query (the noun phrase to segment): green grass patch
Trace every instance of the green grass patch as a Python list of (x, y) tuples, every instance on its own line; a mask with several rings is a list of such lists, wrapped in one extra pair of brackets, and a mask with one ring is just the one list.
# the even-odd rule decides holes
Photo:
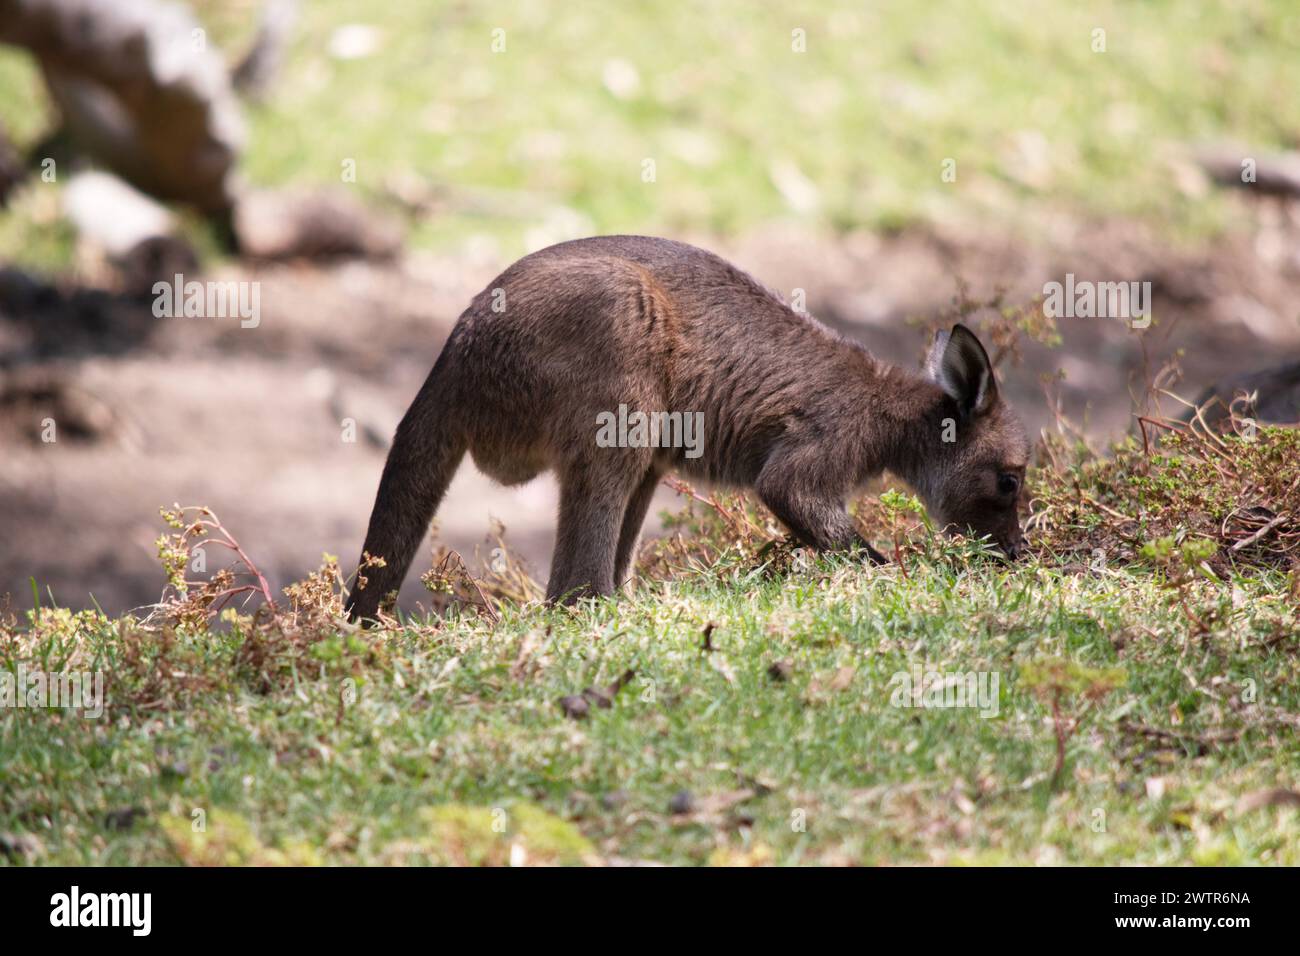
[[(1299, 124), (1300, 22), (1288, 0), (1073, 4), (1032, 2), (947, 4), (822, 2), (759, 15), (739, 0), (673, 10), (641, 0), (600, 12), (556, 2), (465, 4), (401, 0), (385, 4), (322, 0), (302, 5), (299, 30), (283, 73), (267, 103), (248, 108), (250, 137), (243, 170), (254, 184), (339, 184), (343, 161), (356, 162), (356, 189), (377, 202), (391, 202), (396, 183), (415, 182), (433, 191), (432, 213), (411, 217), (414, 244), (439, 248), (489, 236), (508, 257), (544, 240), (589, 233), (729, 233), (789, 214), (834, 228), (889, 228), (955, 213), (974, 220), (992, 215), (1032, 235), (1048, 212), (1137, 218), (1176, 238), (1203, 238), (1232, 222), (1231, 206), (1214, 194), (1189, 193), (1185, 146), (1208, 140), (1237, 140), (1262, 151), (1293, 146)], [(0, 119), (27, 144), (52, 121), (33, 66), (23, 52), (0, 50)], [(247, 47), (253, 24), (247, 5), (210, 0), (195, 5), (217, 44), (235, 58)], [(51, 255), (33, 242), (31, 199), (0, 226), (0, 257), (48, 266)], [(354, 22), (379, 31), (374, 54), (338, 60), (327, 52), (335, 30)], [(941, 176), (948, 159), (956, 161), (955, 183)], [(655, 161), (654, 182), (645, 181), (645, 160)]]
[[(1300, 816), (1258, 794), (1295, 785), (1300, 707), (1295, 603), (1286, 579), (1273, 572), (1227, 582), (1200, 579), (1176, 592), (1157, 571), (1139, 566), (1081, 574), (1038, 563), (1011, 568), (979, 560), (961, 546), (938, 546), (898, 567), (871, 569), (848, 559), (821, 560), (786, 574), (737, 559), (644, 585), (630, 598), (594, 602), (572, 611), (503, 605), (495, 625), (464, 606), (439, 618), (351, 636), (295, 633), (289, 612), (275, 625), (230, 613), (211, 627), (161, 627), (45, 608), (22, 626), (11, 621), (0, 647), (4, 669), (104, 670), (110, 710), (98, 721), (65, 709), (6, 709), (0, 719), (0, 830), (13, 862), (123, 865), (144, 863), (503, 864), (652, 860), (670, 863), (1296, 863)], [(962, 675), (981, 675), (987, 693), (970, 707), (945, 707)], [(560, 700), (586, 691), (592, 704), (580, 720), (568, 715)], [(1054, 775), (1061, 722), (1066, 721), (1063, 773)], [(1184, 604), (1212, 623), (1201, 632), (1189, 625)], [(632, 678), (601, 700), (601, 691), (630, 670)], [(915, 675), (921, 695), (899, 691)]]

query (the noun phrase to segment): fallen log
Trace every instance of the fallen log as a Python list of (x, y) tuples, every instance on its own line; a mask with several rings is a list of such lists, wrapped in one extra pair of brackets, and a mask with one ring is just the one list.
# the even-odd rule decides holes
[(134, 0), (130, 3), (105, 3), (100, 0), (0, 0), (0, 41), (24, 47), (35, 56), (71, 141), (80, 149), (141, 190), (160, 199), (189, 203), (208, 215), (227, 216), (234, 202), (234, 166), (244, 139), (243, 121), (223, 57), (207, 43), (206, 33), (184, 6), (152, 0)]
[(1292, 153), (1261, 155), (1256, 151), (1230, 146), (1211, 146), (1198, 151), (1196, 159), (1212, 180), (1221, 185), (1253, 189), (1264, 194), (1282, 196), (1300, 196), (1300, 154)]

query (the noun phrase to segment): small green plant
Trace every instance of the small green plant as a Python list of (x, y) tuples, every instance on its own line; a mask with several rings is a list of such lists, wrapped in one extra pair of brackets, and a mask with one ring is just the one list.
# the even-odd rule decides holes
[(933, 526), (921, 501), (914, 495), (906, 494), (894, 489), (889, 489), (880, 494), (879, 501), (893, 547), (893, 556), (905, 576), (907, 572), (902, 560), (902, 548), (901, 541), (908, 516), (919, 518), (928, 533), (933, 533)]
[[(159, 605), (173, 623), (201, 626), (218, 614), (232, 599), (242, 596), (245, 601), (259, 596), (269, 612), (274, 613), (276, 606), (267, 580), (239, 543), (211, 509), (201, 506), (159, 508), (160, 514), (173, 533), (161, 535), (156, 542), (158, 556), (174, 594)], [(223, 548), (235, 558), (234, 565), (213, 571), (210, 578), (190, 578), (191, 573), (206, 574), (209, 548)]]
[(1143, 545), (1139, 553), (1142, 558), (1161, 567), (1166, 572), (1168, 583), (1192, 580), (1199, 575), (1211, 580), (1218, 580), (1206, 562), (1217, 552), (1217, 544), (1207, 539), (1181, 539), (1176, 535), (1168, 535)]
[[(1050, 789), (1055, 791), (1058, 787), (1065, 768), (1067, 742), (1079, 729), (1096, 704), (1128, 680), (1127, 672), (1122, 668), (1092, 668), (1065, 658), (1050, 658), (1024, 664), (1020, 671), (1020, 681), (1050, 709), (1056, 745), (1056, 760), (1050, 782)], [(1074, 713), (1066, 713), (1072, 705)]]
[(1164, 536), (1142, 546), (1138, 556), (1160, 569), (1165, 585), (1174, 592), (1174, 599), (1196, 633), (1205, 633), (1209, 627), (1209, 622), (1192, 608), (1190, 599), (1192, 586), (1198, 578), (1218, 583), (1218, 578), (1208, 563), (1220, 550), (1214, 541), (1202, 538), (1190, 538), (1177, 534)]

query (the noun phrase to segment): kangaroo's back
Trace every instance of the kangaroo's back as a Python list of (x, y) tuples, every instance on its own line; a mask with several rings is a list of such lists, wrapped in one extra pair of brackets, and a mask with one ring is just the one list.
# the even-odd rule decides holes
[(744, 271), (712, 252), (680, 241), (636, 235), (617, 235), (585, 238), (556, 244), (522, 258), (503, 273), (500, 280), (509, 280), (515, 272), (562, 275), (567, 271), (564, 264), (583, 260), (602, 259), (635, 264), (671, 302), (682, 318), (708, 321), (716, 326), (731, 321), (752, 332), (756, 326), (776, 324), (803, 330), (816, 329), (820, 335), (839, 338), (809, 316), (793, 312), (780, 295)]
[(727, 485), (749, 485), (762, 467), (765, 443), (747, 440), (758, 434), (777, 435), (799, 419), (810, 406), (836, 405), (856, 383), (869, 387), (885, 371), (862, 346), (823, 326), (808, 314), (794, 311), (778, 294), (742, 270), (713, 253), (682, 242), (643, 236), (611, 236), (577, 240), (550, 247), (520, 261), (515, 267), (530, 272), (555, 273), (557, 286), (572, 278), (576, 263), (594, 258), (617, 265), (601, 268), (603, 278), (630, 266), (663, 307), (664, 320), (647, 320), (653, 310), (601, 309), (589, 319), (599, 327), (584, 326), (594, 342), (604, 342), (606, 322), (630, 324), (630, 332), (605, 360), (618, 364), (623, 353), (645, 354), (666, 384), (658, 405), (643, 406), (702, 413), (706, 431), (703, 454), (697, 459), (673, 461), (674, 466), (700, 479)]

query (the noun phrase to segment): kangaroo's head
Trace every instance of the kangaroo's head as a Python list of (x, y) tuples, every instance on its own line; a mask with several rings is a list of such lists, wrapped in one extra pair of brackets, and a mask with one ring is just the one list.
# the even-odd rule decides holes
[(1024, 428), (1013, 410), (1000, 397), (989, 357), (977, 337), (960, 323), (949, 332), (939, 331), (925, 364), (925, 375), (944, 392), (939, 434), (933, 455), (926, 454), (918, 488), (933, 519), (948, 531), (990, 536), (1009, 557), (1016, 558), (1025, 548), (1017, 512), (1030, 448)]

